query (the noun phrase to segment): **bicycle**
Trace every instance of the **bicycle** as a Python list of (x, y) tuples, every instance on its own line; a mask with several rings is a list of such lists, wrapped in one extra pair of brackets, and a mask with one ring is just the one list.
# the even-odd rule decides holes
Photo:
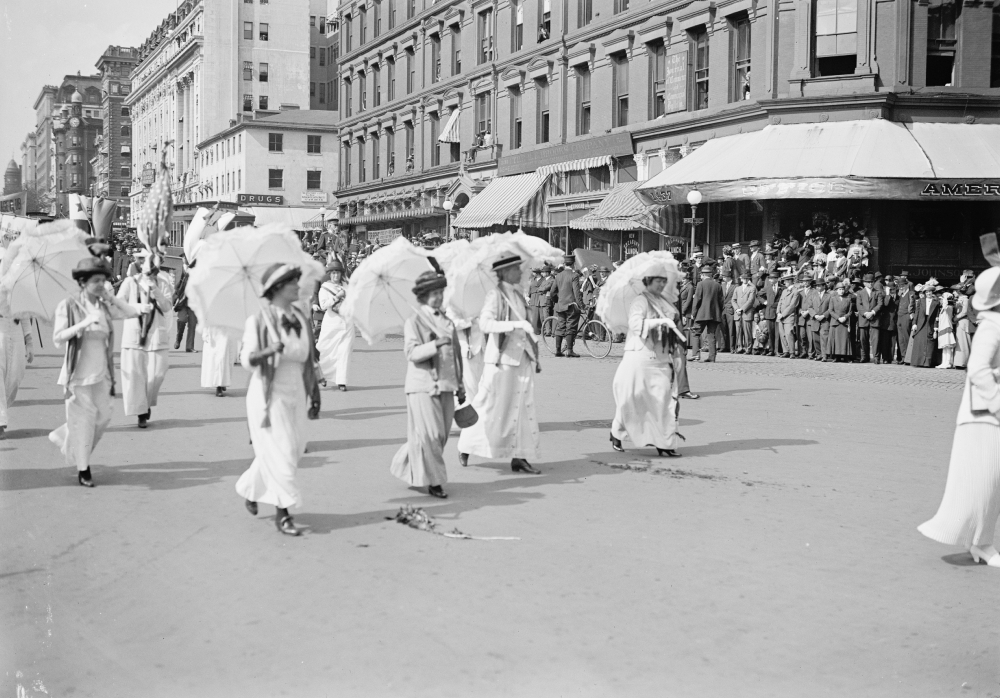
[[(596, 319), (591, 319), (584, 324), (582, 331), (578, 335), (588, 353), (594, 358), (606, 358), (611, 352), (615, 338), (613, 334), (604, 323)], [(556, 316), (551, 316), (543, 321), (541, 328), (542, 332), (542, 342), (551, 353), (555, 354), (555, 334)]]

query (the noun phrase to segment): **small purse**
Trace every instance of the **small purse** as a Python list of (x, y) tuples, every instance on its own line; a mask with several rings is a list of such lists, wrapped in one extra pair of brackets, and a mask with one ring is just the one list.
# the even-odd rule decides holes
[[(471, 404), (471, 397), (465, 396), (470, 402), (463, 406), (457, 407), (454, 413), (454, 420), (457, 426), (461, 429), (465, 429), (471, 427), (477, 423), (479, 415), (475, 409)], [(460, 360), (458, 347), (454, 347), (453, 356), (456, 374), (458, 381), (461, 386), (463, 382), (464, 363)]]

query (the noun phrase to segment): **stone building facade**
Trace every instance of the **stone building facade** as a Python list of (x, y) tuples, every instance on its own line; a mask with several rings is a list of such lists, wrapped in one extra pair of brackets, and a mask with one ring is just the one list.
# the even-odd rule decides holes
[(131, 112), (125, 101), (131, 92), (131, 73), (138, 60), (138, 50), (132, 47), (108, 46), (96, 64), (102, 78), (102, 100), (103, 134), (97, 151), (95, 195), (118, 201), (117, 218), (123, 221), (130, 221), (129, 202), (132, 178), (132, 129)]

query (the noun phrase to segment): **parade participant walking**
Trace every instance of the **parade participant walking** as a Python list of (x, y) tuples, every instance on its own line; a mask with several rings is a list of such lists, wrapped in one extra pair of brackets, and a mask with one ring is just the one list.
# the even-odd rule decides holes
[(126, 277), (118, 291), (117, 297), (139, 311), (139, 316), (126, 320), (123, 329), (121, 352), (122, 393), (126, 416), (137, 416), (139, 428), (145, 428), (151, 415), (151, 407), (156, 406), (159, 391), (169, 366), (168, 351), (170, 344), (170, 332), (174, 324), (171, 281), (168, 276), (160, 271), (158, 257), (147, 251), (139, 255), (142, 260), (142, 267), (139, 273)]
[(480, 328), (478, 317), (468, 320), (461, 317), (448, 308), (445, 312), (457, 331), (458, 338), (462, 360), (462, 381), (467, 401), (475, 398), (477, 394), (484, 367), (485, 336)]
[(207, 326), (202, 329), (203, 348), (200, 381), (201, 388), (215, 388), (215, 395), (222, 398), (232, 381), (232, 366), (238, 358), (238, 350), (240, 338), (238, 331), (224, 327)]
[(692, 334), (693, 346), (693, 353), (696, 360), (700, 360), (701, 342), (704, 342), (708, 352), (707, 362), (715, 362), (717, 354), (716, 335), (719, 324), (723, 319), (724, 292), (721, 285), (712, 278), (713, 268), (709, 265), (703, 265), (700, 271), (701, 278), (694, 292), (692, 304), (692, 316), (695, 326)]
[(979, 313), (979, 325), (973, 339), (964, 390), (959, 409), (944, 494), (938, 510), (934, 517), (917, 528), (922, 534), (940, 543), (961, 546), (969, 550), (975, 562), (985, 561), (989, 566), (1000, 567), (1000, 555), (992, 544), (1000, 508), (1000, 382), (1000, 311), (1000, 266), (1000, 255), (987, 256), (993, 266), (980, 274), (975, 283), (975, 294), (971, 302)]
[(49, 434), (49, 438), (60, 450), (67, 464), (77, 467), (79, 485), (94, 487), (90, 466), (91, 455), (111, 420), (114, 389), (114, 330), (113, 321), (115, 317), (136, 318), (140, 311), (111, 294), (107, 285), (113, 274), (110, 265), (96, 258), (86, 258), (77, 264), (72, 275), (81, 287), (80, 295), (63, 300), (56, 309), (53, 331), (53, 343), (57, 349), (64, 349), (64, 359), (58, 382), (65, 390), (66, 423)]
[(458, 445), (462, 464), (466, 466), (469, 454), (491, 459), (511, 459), (512, 470), (516, 472), (539, 473), (528, 461), (539, 455), (539, 432), (534, 404), (534, 374), (538, 369), (538, 346), (526, 317), (526, 308), (523, 296), (517, 286), (521, 278), (521, 257), (516, 254), (498, 259), (492, 266), (499, 279), (498, 289), (488, 292), (480, 318), (480, 328), (487, 337), (483, 372), (478, 393), (472, 403), (480, 418), (475, 425), (462, 431)]
[(412, 290), (421, 306), (404, 324), (404, 353), (408, 362), (404, 388), (407, 402), (407, 443), (401, 446), (392, 460), (391, 473), (413, 487), (428, 486), (428, 494), (440, 498), (448, 498), (442, 487), (447, 481), (444, 452), (454, 416), (456, 398), (461, 404), (466, 398), (462, 380), (462, 361), (457, 332), (454, 325), (441, 311), (444, 289), (448, 284), (443, 273), (428, 271), (419, 276)]
[(678, 328), (679, 313), (665, 294), (670, 292), (675, 300), (679, 272), (676, 263), (659, 262), (643, 271), (644, 292), (632, 302), (629, 312), (629, 323), (623, 358), (614, 376), (613, 389), (616, 408), (609, 439), (615, 451), (625, 451), (621, 441), (627, 436), (638, 447), (653, 446), (660, 456), (676, 457), (681, 455), (674, 449), (677, 443), (678, 393), (678, 375), (674, 367), (686, 350)]
[(319, 306), (324, 312), (318, 344), (320, 366), (326, 380), (337, 385), (340, 391), (347, 391), (350, 360), (356, 327), (340, 314), (340, 309), (346, 297), (347, 289), (343, 283), (344, 275), (344, 264), (335, 258), (327, 268), (330, 278), (321, 285), (318, 292)]
[(272, 504), (277, 510), (275, 522), (280, 533), (296, 536), (301, 534), (288, 510), (302, 505), (302, 497), (295, 479), (298, 464), (306, 449), (305, 418), (316, 419), (320, 409), (317, 368), (313, 360), (313, 335), (307, 314), (295, 304), (299, 295), (300, 268), (276, 262), (262, 276), (262, 295), (269, 303), (246, 321), (240, 363), (252, 374), (246, 396), (248, 423), (255, 457), (249, 469), (242, 474), (235, 486), (236, 492), (244, 498), (246, 507), (252, 515), (258, 514), (258, 503)]
[(194, 351), (197, 316), (189, 306), (186, 290), (189, 277), (190, 265), (186, 257), (182, 257), (182, 271), (176, 282), (173, 292), (173, 309), (176, 315), (176, 338), (174, 344), (174, 350), (179, 349), (186, 328), (187, 334), (185, 350), (188, 354)]
[(935, 361), (937, 317), (940, 311), (940, 304), (935, 297), (935, 291), (937, 287), (936, 279), (932, 278), (925, 283), (920, 291), (921, 296), (915, 300), (915, 307), (916, 311), (911, 333), (910, 365), (914, 367), (934, 367)]
[(6, 430), (9, 425), (9, 410), (15, 399), (21, 382), (25, 374), (26, 364), (32, 363), (34, 358), (34, 345), (31, 330), (31, 322), (27, 320), (17, 320), (0, 313), (0, 440), (4, 440)]
[[(573, 359), (580, 356), (573, 351), (583, 302), (579, 278), (574, 269), (575, 259), (574, 255), (569, 254), (564, 256), (565, 268), (555, 276), (550, 295), (550, 303), (554, 308), (556, 319), (555, 337), (556, 349), (555, 356), (560, 357), (565, 356)], [(564, 340), (566, 344), (566, 354), (562, 349)]]

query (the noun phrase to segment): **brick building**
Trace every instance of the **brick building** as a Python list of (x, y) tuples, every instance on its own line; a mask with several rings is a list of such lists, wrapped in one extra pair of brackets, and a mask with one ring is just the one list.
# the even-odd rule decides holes
[(131, 91), (130, 75), (138, 60), (138, 50), (131, 47), (109, 46), (95, 64), (101, 75), (103, 134), (97, 149), (96, 175), (97, 179), (94, 193), (98, 196), (118, 200), (117, 219), (124, 221), (130, 220), (129, 199), (132, 177), (131, 147), (132, 143), (132, 125), (129, 107), (125, 105), (125, 100)]

